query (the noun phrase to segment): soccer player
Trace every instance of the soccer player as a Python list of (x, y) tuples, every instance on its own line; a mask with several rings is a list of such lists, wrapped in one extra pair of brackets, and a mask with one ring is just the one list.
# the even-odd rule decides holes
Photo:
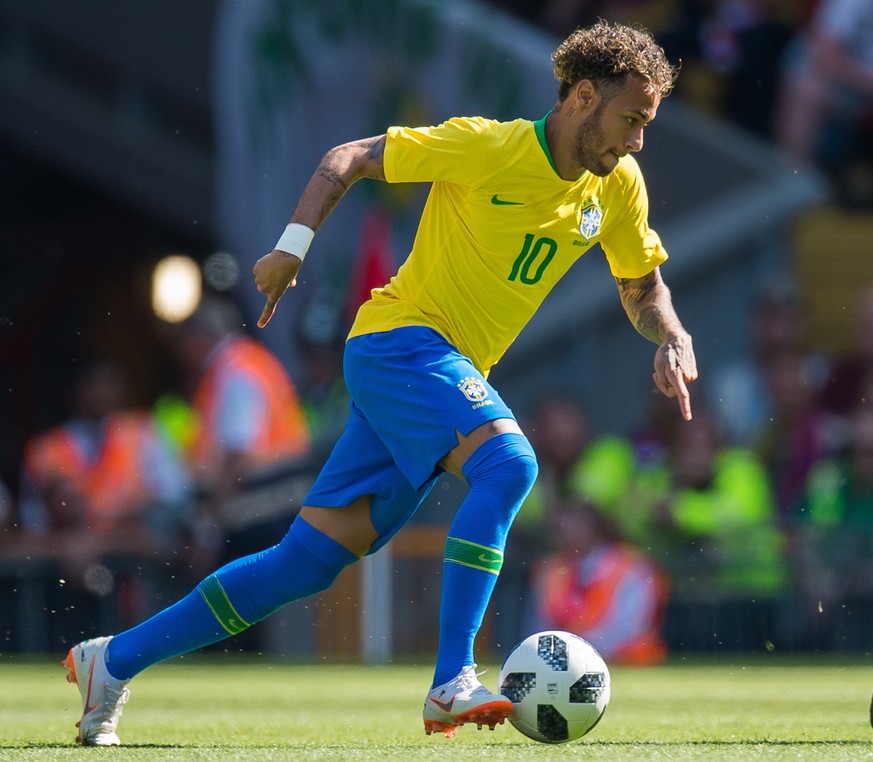
[(286, 288), (293, 286), (315, 232), (354, 182), (360, 179), (433, 183), (411, 254), (393, 279), (360, 308), (345, 346), (344, 373), (352, 401), (347, 425), (285, 538), (278, 545), (220, 568), (177, 603), (128, 631), (79, 643), (68, 653), (69, 680), (78, 684), (84, 705), (78, 740), (90, 745), (116, 744), (118, 722), (132, 677), (152, 664), (235, 634), (287, 603), (327, 588), (345, 566), (382, 547), (409, 519), (441, 474), (450, 471), (470, 487), (450, 526), (444, 552), (439, 642), (434, 677), (423, 708), (424, 730), (452, 736), (465, 722), (493, 728), (511, 713), (511, 701), (486, 689), (476, 677), (473, 645), (501, 566), (508, 527), (538, 474), (535, 455), (511, 411), (486, 376), (572, 262), (598, 242), (605, 253), (629, 319), (642, 335), (656, 344), (653, 381), (664, 395), (676, 398), (683, 417), (692, 417), (687, 384), (698, 376), (691, 339), (677, 317), (658, 267), (668, 258), (656, 233), (647, 224), (647, 193), (633, 153), (643, 148), (643, 132), (674, 83), (676, 72), (648, 32), (601, 22), (571, 34), (552, 55), (559, 86), (557, 102), (542, 120), (501, 122), (483, 118), (458, 118), (427, 128), (391, 127), (385, 135), (340, 145), (326, 154), (302, 193), (292, 219), (273, 250), (255, 263), (255, 282), (267, 300), (258, 324), (266, 326)]

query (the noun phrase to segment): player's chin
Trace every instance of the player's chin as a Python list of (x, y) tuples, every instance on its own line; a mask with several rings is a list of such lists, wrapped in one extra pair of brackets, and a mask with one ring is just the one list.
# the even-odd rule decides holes
[(589, 172), (599, 177), (604, 177), (608, 175), (618, 166), (619, 158), (616, 154), (609, 152), (602, 157), (599, 163), (593, 167), (588, 167)]

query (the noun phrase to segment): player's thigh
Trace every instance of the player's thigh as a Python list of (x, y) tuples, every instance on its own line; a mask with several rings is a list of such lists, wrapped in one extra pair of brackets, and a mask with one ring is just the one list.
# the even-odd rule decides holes
[[(512, 411), (473, 363), (434, 330), (418, 326), (410, 326), (376, 334), (354, 337), (347, 343), (344, 361), (345, 375), (350, 394), (402, 471), (414, 486), (419, 487), (443, 471), (446, 456), (464, 443), (465, 438), (472, 436), (474, 442), (481, 436), (491, 436), (501, 428), (518, 431)], [(454, 467), (459, 458), (453, 457), (445, 462), (455, 474), (460, 472)]]
[(346, 426), (306, 497), (300, 513), (302, 518), (356, 554), (361, 555), (381, 547), (413, 514), (433, 484), (433, 479), (418, 488), (414, 487), (396, 464), (393, 456), (356, 405), (352, 402)]

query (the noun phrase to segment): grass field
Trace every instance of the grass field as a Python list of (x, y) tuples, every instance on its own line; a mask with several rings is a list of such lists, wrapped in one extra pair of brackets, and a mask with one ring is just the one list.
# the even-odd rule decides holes
[[(63, 680), (64, 670), (54, 663), (5, 658), (0, 663), (0, 760), (108, 759), (129, 760), (279, 760), (302, 759), (355, 760), (605, 760), (848, 760), (873, 759), (873, 731), (868, 720), (873, 681), (871, 659), (863, 657), (837, 662), (738, 656), (721, 662), (681, 661), (659, 668), (612, 670), (612, 702), (601, 723), (583, 740), (560, 746), (541, 745), (526, 739), (507, 724), (492, 732), (464, 727), (453, 740), (424, 735), (419, 711), (430, 674), (429, 666), (297, 666), (231, 656), (223, 658), (200, 656), (162, 664), (136, 678), (119, 734), (126, 745), (119, 749), (80, 749), (73, 742), (79, 712), (78, 691)], [(490, 687), (496, 687), (497, 667), (481, 678)]]

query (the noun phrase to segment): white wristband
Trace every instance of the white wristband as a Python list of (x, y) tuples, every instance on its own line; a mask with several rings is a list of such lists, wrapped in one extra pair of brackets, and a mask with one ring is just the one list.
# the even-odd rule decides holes
[(289, 223), (280, 237), (274, 248), (278, 250), (292, 254), (303, 261), (311, 243), (314, 237), (314, 231), (307, 226), (297, 223)]

